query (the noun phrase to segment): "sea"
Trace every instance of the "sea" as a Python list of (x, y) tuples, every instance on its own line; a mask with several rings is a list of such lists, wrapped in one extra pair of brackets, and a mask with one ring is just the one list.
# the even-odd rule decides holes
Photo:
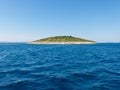
[(21, 43), (0, 43), (0, 90), (120, 90), (120, 43), (100, 43), (96, 44), (76, 45), (37, 45)]

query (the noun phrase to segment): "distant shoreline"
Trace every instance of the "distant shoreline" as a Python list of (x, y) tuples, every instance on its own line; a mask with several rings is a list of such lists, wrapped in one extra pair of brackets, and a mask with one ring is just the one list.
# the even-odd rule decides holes
[(27, 44), (97, 44), (94, 42), (27, 42)]

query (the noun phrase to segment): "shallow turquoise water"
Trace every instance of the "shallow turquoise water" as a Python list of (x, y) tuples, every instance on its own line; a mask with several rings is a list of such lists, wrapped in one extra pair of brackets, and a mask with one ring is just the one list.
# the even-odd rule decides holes
[(114, 44), (110, 43), (111, 44), (105, 44), (81, 45), (32, 45), (21, 43), (5, 43), (1, 43), (0, 46), (0, 90), (120, 90), (120, 44), (118, 43)]

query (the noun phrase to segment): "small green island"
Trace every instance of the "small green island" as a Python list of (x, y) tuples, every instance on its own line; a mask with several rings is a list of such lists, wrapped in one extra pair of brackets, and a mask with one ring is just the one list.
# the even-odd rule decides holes
[(56, 37), (51, 37), (45, 38), (38, 40), (30, 42), (27, 43), (31, 44), (94, 44), (97, 42), (90, 40), (88, 40), (84, 39), (71, 36), (54, 36)]

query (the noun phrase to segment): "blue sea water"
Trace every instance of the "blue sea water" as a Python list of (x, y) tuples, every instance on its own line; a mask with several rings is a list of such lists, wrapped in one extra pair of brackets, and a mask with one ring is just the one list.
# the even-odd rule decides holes
[(0, 90), (120, 90), (120, 43), (99, 44), (85, 45), (33, 45), (21, 43), (1, 43), (0, 46)]

